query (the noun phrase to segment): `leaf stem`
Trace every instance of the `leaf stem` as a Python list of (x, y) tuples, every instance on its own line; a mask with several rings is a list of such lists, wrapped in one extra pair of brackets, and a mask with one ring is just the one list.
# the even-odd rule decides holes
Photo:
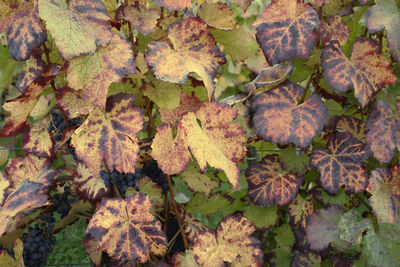
[(173, 207), (176, 217), (178, 224), (182, 237), (184, 244), (185, 249), (187, 249), (189, 248), (189, 244), (186, 237), (181, 220), (179, 212), (178, 213), (177, 203), (175, 202), (171, 179), (169, 174), (166, 175), (170, 193), (171, 203)]
[(358, 198), (361, 202), (362, 203), (371, 211), (374, 209), (363, 199), (357, 194), (355, 194), (356, 198)]
[(133, 28), (130, 22), (128, 22), (129, 35), (129, 39), (132, 45), (132, 50), (135, 56), (137, 53), (137, 52), (135, 48), (135, 43), (133, 35)]
[[(44, 43), (42, 44), (46, 59), (48, 65), (51, 64), (49, 52), (49, 50), (46, 45), (46, 42), (42, 42)], [(54, 80), (51, 80), (50, 84), (51, 84), (53, 90), (56, 91), (57, 91), (57, 89), (55, 85)]]
[(299, 99), (299, 104), (303, 103), (309, 90), (311, 83), (312, 79), (314, 78), (314, 74), (311, 74), (306, 86), (305, 90), (300, 100)]
[(153, 111), (153, 102), (149, 99), (146, 97), (147, 104), (146, 107), (146, 112), (149, 119), (148, 123), (147, 128), (148, 137), (151, 138), (152, 135), (155, 131), (155, 126), (153, 118), (152, 109)]

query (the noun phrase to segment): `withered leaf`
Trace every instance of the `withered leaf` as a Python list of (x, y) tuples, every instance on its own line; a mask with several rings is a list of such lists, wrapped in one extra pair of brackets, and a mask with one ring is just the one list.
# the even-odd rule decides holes
[(90, 200), (95, 200), (99, 199), (107, 194), (109, 190), (105, 185), (99, 174), (94, 175), (84, 164), (79, 162), (77, 165), (76, 170), (74, 170), (74, 178), (73, 182), (77, 187), (78, 192), (86, 198)]

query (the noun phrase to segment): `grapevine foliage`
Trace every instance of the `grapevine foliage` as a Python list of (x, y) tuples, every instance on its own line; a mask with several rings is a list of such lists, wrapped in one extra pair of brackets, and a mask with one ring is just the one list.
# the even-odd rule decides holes
[(254, 0), (123, 0), (0, 0), (0, 266), (44, 266), (57, 241), (54, 235), (84, 216), (89, 224), (82, 242), (94, 266), (400, 266), (400, 0), (274, 0), (270, 1)]

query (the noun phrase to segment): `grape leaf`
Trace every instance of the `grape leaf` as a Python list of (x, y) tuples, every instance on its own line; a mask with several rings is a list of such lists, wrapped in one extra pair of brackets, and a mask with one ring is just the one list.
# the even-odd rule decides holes
[(0, 173), (0, 206), (3, 205), (3, 202), (6, 197), (6, 190), (11, 186), (11, 182), (8, 178), (7, 176), (6, 176), (2, 173)]
[(251, 200), (258, 206), (262, 206), (276, 204), (280, 206), (283, 206), (287, 204), (296, 197), (300, 186), (303, 183), (304, 177), (288, 173), (282, 170), (280, 161), (278, 155), (267, 155), (259, 162), (253, 163), (246, 171), (246, 175), (249, 185), (248, 194)]
[(382, 100), (378, 100), (375, 104), (369, 116), (366, 126), (368, 130), (366, 137), (367, 143), (370, 147), (372, 151), (374, 156), (381, 164), (389, 162), (393, 158), (395, 149), (399, 142), (397, 134), (397, 124), (393, 117), (392, 111), (390, 107), (387, 103)]
[(369, 149), (364, 144), (347, 132), (340, 133), (336, 133), (330, 137), (327, 144), (327, 148), (331, 153), (327, 153), (323, 148), (316, 147), (312, 150), (311, 159), (311, 166), (318, 169), (321, 175), (320, 180), (323, 188), (330, 194), (337, 194), (340, 186), (345, 185), (346, 189), (346, 193), (358, 193), (364, 191), (368, 182), (368, 177), (365, 168), (362, 163), (363, 160), (367, 159), (370, 153)]
[(317, 94), (313, 94), (309, 97), (301, 104), (297, 103), (304, 92), (304, 88), (290, 81), (286, 81), (277, 87), (259, 95), (255, 96), (252, 105), (256, 112), (253, 118), (254, 127), (257, 134), (265, 140), (274, 143), (278, 143), (282, 145), (293, 143), (297, 146), (304, 148), (308, 146), (314, 137), (320, 133), (324, 124), (328, 117), (328, 109)]
[(307, 170), (309, 166), (310, 160), (309, 156), (306, 154), (300, 152), (300, 154), (298, 153), (296, 148), (291, 146), (282, 150), (279, 157), (280, 157), (281, 165), (284, 170), (289, 172), (290, 173), (296, 173), (299, 175), (303, 175)]
[(108, 45), (104, 47), (99, 47), (93, 55), (85, 55), (72, 59), (66, 72), (68, 85), (75, 90), (83, 90), (83, 94), (84, 98), (90, 100), (91, 103), (101, 108), (105, 107), (108, 89), (111, 83), (114, 82), (120, 81), (123, 75), (135, 73), (135, 66), (131, 44), (129, 43), (117, 34), (114, 34)]
[(390, 50), (393, 61), (400, 61), (400, 33), (399, 29), (400, 25), (400, 14), (399, 10), (396, 5), (396, 2), (388, 0), (376, 0), (374, 5), (367, 10), (365, 22), (368, 29), (371, 34), (381, 31), (385, 29), (387, 32), (387, 44)]
[(50, 120), (50, 118), (48, 117), (32, 125), (26, 126), (22, 141), (22, 146), (24, 150), (39, 157), (46, 157), (48, 158), (52, 156), (53, 152), (53, 144), (49, 133), (47, 130)]
[(23, 243), (21, 239), (16, 239), (11, 245), (13, 245), (12, 250), (15, 254), (16, 255), (12, 256), (5, 250), (0, 250), (0, 262), (3, 266), (16, 267), (21, 267), (25, 266), (24, 263), (23, 256), (22, 251), (23, 253)]
[(193, 17), (171, 24), (168, 28), (167, 35), (173, 45), (173, 49), (167, 42), (150, 42), (148, 45), (149, 49), (146, 55), (147, 63), (153, 67), (153, 71), (157, 78), (168, 82), (185, 84), (188, 76), (190, 72), (195, 72), (201, 77), (206, 87), (209, 99), (214, 95), (215, 86), (213, 80), (216, 76), (219, 65), (225, 63), (225, 58), (223, 54), (216, 45), (214, 39), (207, 29), (207, 24), (198, 18)]
[(340, 16), (332, 16), (330, 17), (329, 18), (329, 24), (328, 24), (323, 21), (321, 21), (320, 25), (317, 32), (320, 36), (323, 45), (325, 45), (330, 42), (328, 41), (334, 40), (338, 40), (341, 45), (342, 45), (348, 40), (348, 36), (350, 32), (350, 29), (346, 24), (341, 18)]
[(29, 8), (32, 8), (32, 3), (27, 2), (23, 1), (11, 0), (3, 0), (1, 1), (0, 2), (0, 32), (6, 31), (14, 17), (15, 16), (22, 10)]
[(172, 265), (175, 267), (200, 267), (197, 263), (194, 257), (194, 254), (192, 250), (186, 250), (185, 253), (175, 253), (172, 259)]
[(136, 181), (136, 186), (139, 190), (142, 193), (146, 194), (151, 198), (152, 202), (153, 209), (156, 211), (161, 211), (163, 208), (164, 202), (162, 198), (162, 190), (156, 183), (152, 181), (152, 179), (146, 176), (143, 177)]
[(46, 22), (46, 27), (50, 32), (55, 41), (56, 45), (64, 59), (70, 59), (83, 54), (93, 54), (96, 50), (98, 45), (104, 46), (108, 44), (112, 37), (111, 28), (109, 22), (110, 19), (101, 0), (75, 0), (68, 2), (61, 0), (39, 0), (39, 4), (38, 8), (40, 18)]
[(204, 2), (199, 9), (198, 16), (207, 24), (212, 27), (221, 29), (225, 30), (229, 30), (233, 29), (236, 25), (233, 15), (234, 15), (234, 10), (225, 3), (218, 2), (214, 3)]
[(268, 207), (258, 207), (251, 203), (251, 204), (245, 207), (243, 215), (249, 220), (254, 223), (254, 225), (258, 228), (268, 228), (274, 225), (275, 224), (278, 217), (277, 212), (277, 206), (275, 205)]
[(377, 217), (379, 223), (394, 223), (397, 221), (398, 213), (400, 209), (400, 195), (398, 190), (400, 186), (400, 176), (396, 175), (394, 177), (395, 172), (393, 173), (387, 170), (388, 169), (379, 168), (372, 171), (367, 189), (368, 192), (373, 195), (369, 198), (374, 213)]
[(211, 232), (204, 232), (197, 235), (197, 239), (192, 248), (196, 261), (203, 266), (224, 266), (224, 262), (233, 262), (240, 260), (242, 264), (241, 266), (263, 266), (263, 259), (262, 252), (260, 248), (261, 242), (250, 235), (257, 229), (252, 223), (243, 217), (228, 216), (221, 221), (218, 226), (215, 234)]
[(216, 187), (217, 187), (219, 183), (206, 175), (201, 173), (200, 172), (199, 168), (195, 165), (193, 164), (189, 164), (185, 171), (179, 176), (187, 185), (189, 189), (193, 192), (200, 192), (205, 194), (206, 195), (210, 195), (211, 191)]
[(321, 256), (318, 255), (308, 251), (301, 252), (297, 251), (294, 254), (294, 255), (291, 262), (291, 267), (317, 267), (321, 266)]
[(167, 8), (167, 9), (172, 11), (173, 10), (179, 11), (185, 8), (190, 8), (191, 6), (191, 0), (154, 0), (154, 3), (160, 6)]
[(144, 95), (148, 97), (162, 109), (175, 109), (180, 107), (181, 91), (179, 85), (173, 84), (159, 80), (155, 80), (152, 87), (150, 84), (145, 84), (145, 89), (143, 92)]
[(256, 38), (261, 47), (268, 62), (272, 65), (298, 57), (306, 60), (311, 54), (316, 38), (316, 34), (313, 30), (318, 28), (319, 24), (319, 19), (316, 11), (308, 4), (302, 1), (290, 0), (283, 0), (281, 1), (274, 1), (266, 8), (261, 16), (257, 18), (253, 25), (257, 27), (257, 31)]
[(160, 112), (162, 121), (165, 123), (173, 125), (182, 118), (183, 115), (188, 112), (197, 112), (197, 110), (201, 107), (202, 103), (196, 96), (190, 96), (184, 92), (180, 92), (180, 105), (174, 109), (170, 109), (160, 108)]
[(86, 251), (89, 255), (92, 262), (95, 266), (101, 266), (102, 256), (103, 253), (101, 251), (97, 250), (98, 242), (95, 241), (93, 237), (87, 235), (87, 236), (84, 237), (82, 241), (82, 246), (84, 246), (86, 250)]
[(10, 55), (9, 51), (7, 47), (0, 46), (0, 64), (1, 68), (0, 75), (0, 87), (7, 89), (10, 87), (14, 73), (15, 70), (18, 64), (18, 61), (15, 61)]
[[(133, 196), (128, 197), (124, 200), (122, 199), (103, 199), (88, 225), (86, 233), (94, 237), (99, 243), (99, 250), (105, 251), (112, 257), (119, 260), (127, 260), (136, 259), (143, 263), (150, 259), (150, 253), (160, 256), (166, 252), (166, 238), (161, 229), (161, 223), (155, 219), (151, 212), (151, 199), (146, 195), (138, 193)], [(113, 232), (108, 230), (113, 228)]]
[(74, 177), (73, 182), (77, 187), (77, 191), (87, 199), (92, 200), (97, 200), (104, 196), (109, 192), (109, 188), (105, 186), (104, 182), (98, 174), (96, 175), (92, 174), (90, 170), (82, 163), (79, 161), (73, 174)]
[(366, 125), (365, 121), (360, 120), (356, 118), (348, 116), (341, 116), (337, 122), (336, 126), (336, 130), (339, 132), (348, 132), (352, 134), (352, 136), (363, 142), (365, 142), (366, 138), (366, 131), (365, 127)]
[(322, 53), (321, 64), (324, 70), (323, 75), (325, 79), (333, 89), (341, 93), (347, 92), (351, 85), (354, 89), (354, 94), (363, 108), (369, 103), (374, 94), (378, 92), (382, 87), (396, 83), (397, 79), (390, 67), (391, 62), (385, 56), (380, 53), (380, 46), (375, 40), (369, 39), (357, 39), (354, 44), (350, 60), (345, 56), (341, 49), (339, 42), (336, 40), (331, 41), (324, 49)]
[(131, 23), (132, 26), (139, 32), (144, 35), (147, 35), (157, 29), (157, 23), (160, 16), (160, 12), (158, 9), (154, 8), (147, 9), (146, 7), (140, 4), (134, 5), (122, 5), (117, 9), (116, 14), (116, 20), (125, 20)]
[(45, 67), (45, 64), (43, 60), (38, 56), (36, 56), (32, 55), (27, 61), (26, 59), (25, 65), (21, 71), (19, 75), (18, 80), (16, 83), (16, 86), (20, 92), (22, 92), (29, 86), (30, 86), (33, 81), (40, 76), (40, 74), (44, 71)]
[(231, 201), (225, 196), (219, 193), (212, 194), (211, 196), (207, 196), (201, 193), (196, 193), (190, 200), (186, 205), (186, 210), (192, 214), (197, 213), (202, 213), (207, 216), (212, 213), (218, 212), (222, 209), (220, 208), (227, 206), (231, 204)]
[(57, 105), (61, 107), (65, 113), (68, 118), (75, 118), (83, 115), (88, 115), (93, 108), (94, 108), (92, 104), (87, 100), (83, 99), (83, 92), (79, 91), (73, 90), (67, 86), (60, 89), (59, 90), (56, 97), (56, 101)]
[(85, 121), (74, 133), (71, 140), (71, 145), (75, 147), (75, 154), (86, 163), (92, 173), (99, 173), (103, 160), (109, 169), (115, 169), (120, 172), (131, 173), (135, 173), (135, 166), (138, 156), (139, 148), (137, 134), (143, 127), (143, 118), (139, 109), (134, 106), (134, 97), (122, 94), (118, 94), (108, 98), (107, 108), (106, 113), (96, 107)]
[(298, 194), (295, 200), (294, 200), (289, 204), (289, 208), (290, 222), (295, 225), (298, 224), (305, 229), (306, 229), (307, 225), (307, 219), (310, 215), (314, 213), (314, 205), (313, 200), (311, 195), (309, 195), (304, 198), (299, 194)]
[(210, 228), (205, 225), (198, 219), (185, 210), (181, 208), (180, 207), (179, 213), (182, 214), (183, 219), (184, 223), (183, 227), (189, 241), (189, 242), (194, 243), (198, 234), (202, 232), (211, 231), (211, 228)]

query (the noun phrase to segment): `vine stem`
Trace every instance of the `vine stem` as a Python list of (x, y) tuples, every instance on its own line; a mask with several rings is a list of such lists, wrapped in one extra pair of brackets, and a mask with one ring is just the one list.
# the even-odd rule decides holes
[(167, 226), (169, 214), (169, 210), (168, 199), (167, 194), (165, 194), (164, 207), (164, 216), (165, 222), (163, 226), (163, 231), (165, 235), (167, 231)]
[(132, 50), (135, 56), (136, 53), (137, 55), (137, 52), (134, 45), (135, 43), (133, 35), (133, 28), (131, 23), (129, 21), (128, 23), (129, 35), (129, 39), (132, 45)]
[(305, 99), (310, 87), (312, 79), (314, 78), (314, 74), (311, 74), (306, 86), (305, 90), (299, 102), (299, 104), (304, 102)]
[[(47, 47), (45, 42), (42, 43), (44, 44), (42, 44), (46, 59), (48, 65), (49, 64), (51, 63), (50, 59), (49, 50)], [(56, 91), (57, 91), (57, 89), (55, 85), (54, 80), (51, 80), (50, 84), (51, 84), (53, 90)]]
[(171, 203), (173, 207), (177, 220), (178, 224), (182, 237), (184, 244), (185, 249), (187, 249), (189, 248), (189, 244), (187, 240), (187, 238), (184, 231), (179, 212), (178, 213), (177, 203), (175, 202), (171, 179), (169, 174), (166, 175), (170, 193)]
[(147, 127), (147, 131), (149, 139), (151, 137), (153, 132), (155, 132), (155, 126), (153, 118), (152, 109), (153, 111), (153, 102), (149, 99), (146, 96), (146, 101), (148, 101), (146, 107), (146, 109), (147, 115), (149, 119)]

